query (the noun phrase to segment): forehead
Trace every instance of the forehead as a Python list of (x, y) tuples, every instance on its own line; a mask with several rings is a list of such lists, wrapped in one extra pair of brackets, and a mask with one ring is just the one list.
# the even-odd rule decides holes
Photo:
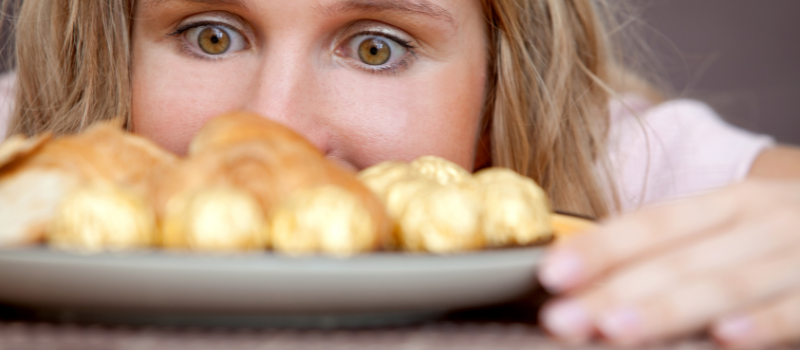
[[(361, 13), (365, 14), (376, 13), (396, 13), (425, 16), (442, 21), (453, 27), (458, 27), (452, 11), (447, 8), (455, 5), (453, 1), (445, 0), (313, 0), (309, 10), (319, 13), (325, 16), (331, 16), (343, 13)], [(274, 0), (142, 0), (140, 3), (147, 7), (156, 7), (164, 5), (196, 4), (205, 5), (213, 5), (237, 8), (241, 10), (250, 11), (254, 10), (260, 2)]]

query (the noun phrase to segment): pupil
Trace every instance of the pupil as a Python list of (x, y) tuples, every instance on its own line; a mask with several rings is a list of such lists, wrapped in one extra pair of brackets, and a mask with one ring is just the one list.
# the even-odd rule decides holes
[(381, 65), (387, 62), (391, 57), (391, 49), (389, 45), (380, 38), (369, 38), (361, 42), (358, 49), (358, 54), (362, 62), (371, 65)]
[(224, 30), (214, 27), (210, 27), (202, 30), (197, 39), (197, 43), (200, 49), (209, 54), (216, 55), (222, 54), (228, 50), (231, 44), (230, 38)]

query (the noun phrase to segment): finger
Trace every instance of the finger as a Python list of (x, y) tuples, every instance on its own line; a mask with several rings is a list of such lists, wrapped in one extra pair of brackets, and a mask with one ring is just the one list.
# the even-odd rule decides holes
[(754, 202), (778, 197), (765, 195), (764, 191), (776, 191), (770, 186), (765, 186), (759, 183), (748, 183), (707, 195), (643, 211), (610, 221), (593, 232), (575, 236), (556, 242), (544, 259), (539, 275), (542, 285), (552, 292), (563, 292), (583, 285), (623, 263), (654, 254), (717, 233), (736, 222), (742, 217), (743, 199), (750, 199), (748, 207), (756, 208), (745, 213), (752, 214), (769, 206)]
[[(615, 306), (624, 303), (633, 303), (641, 301), (706, 275), (712, 275), (721, 271), (742, 269), (745, 265), (786, 249), (787, 246), (800, 246), (800, 237), (793, 230), (799, 225), (796, 213), (788, 211), (774, 212), (764, 220), (749, 222), (724, 235), (713, 236), (697, 244), (663, 254), (639, 264), (616, 271), (612, 276), (577, 296), (580, 301), (555, 303), (546, 307), (543, 311), (542, 323), (557, 337), (575, 342), (586, 340), (592, 335), (592, 321), (589, 316), (603, 313)], [(770, 239), (764, 239), (762, 232), (774, 232)]]
[(597, 333), (595, 323), (595, 316), (587, 306), (577, 299), (567, 297), (549, 301), (542, 307), (539, 313), (538, 322), (547, 333), (561, 342), (572, 345), (579, 345), (588, 343)]
[(757, 308), (747, 314), (727, 317), (717, 322), (712, 326), (711, 333), (716, 340), (725, 347), (740, 349), (747, 348), (761, 348), (772, 347), (800, 342), (800, 292), (796, 291), (794, 293)]
[[(768, 214), (761, 220), (748, 221), (731, 229), (724, 234), (714, 235), (698, 242), (660, 255), (629, 267), (618, 269), (609, 277), (602, 280), (602, 287), (595, 288), (590, 292), (582, 294), (582, 298), (596, 310), (608, 305), (641, 300), (693, 279), (711, 275), (718, 272), (735, 270), (762, 259), (769, 255), (785, 250), (787, 246), (800, 246), (800, 236), (795, 231), (800, 224), (797, 211), (782, 210)], [(764, 238), (763, 232), (771, 232), (769, 239)]]
[(718, 315), (725, 314), (743, 306), (754, 305), (800, 287), (800, 274), (795, 273), (800, 269), (800, 248), (793, 246), (739, 270), (730, 271), (702, 279), (696, 279), (643, 300), (614, 308), (607, 312), (603, 312), (596, 318), (597, 326), (602, 335), (612, 343), (623, 345), (637, 344), (647, 341), (659, 340), (683, 334), (704, 328)]

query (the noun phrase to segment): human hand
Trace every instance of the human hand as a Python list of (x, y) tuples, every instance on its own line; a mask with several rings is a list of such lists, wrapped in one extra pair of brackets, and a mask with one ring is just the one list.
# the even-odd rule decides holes
[(551, 334), (566, 341), (577, 343), (599, 336), (616, 345), (636, 345), (688, 334), (706, 329), (724, 346), (742, 348), (771, 346), (800, 340), (800, 182), (750, 181), (710, 194), (672, 204), (645, 210), (610, 220), (593, 232), (570, 237), (557, 243), (549, 250), (538, 278), (547, 289), (563, 295), (544, 307), (539, 319)]

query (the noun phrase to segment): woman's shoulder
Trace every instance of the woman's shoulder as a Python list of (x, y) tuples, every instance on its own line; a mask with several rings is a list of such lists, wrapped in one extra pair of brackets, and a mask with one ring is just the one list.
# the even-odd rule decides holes
[(8, 71), (0, 74), (0, 142), (4, 139), (6, 133), (13, 107), (16, 89), (16, 71)]
[(699, 101), (687, 99), (677, 99), (654, 104), (639, 96), (629, 95), (610, 103), (609, 158), (618, 189), (623, 210), (630, 210), (646, 205), (704, 192), (743, 180), (758, 155), (765, 149), (774, 145), (773, 138), (738, 128), (728, 123), (708, 105)]

